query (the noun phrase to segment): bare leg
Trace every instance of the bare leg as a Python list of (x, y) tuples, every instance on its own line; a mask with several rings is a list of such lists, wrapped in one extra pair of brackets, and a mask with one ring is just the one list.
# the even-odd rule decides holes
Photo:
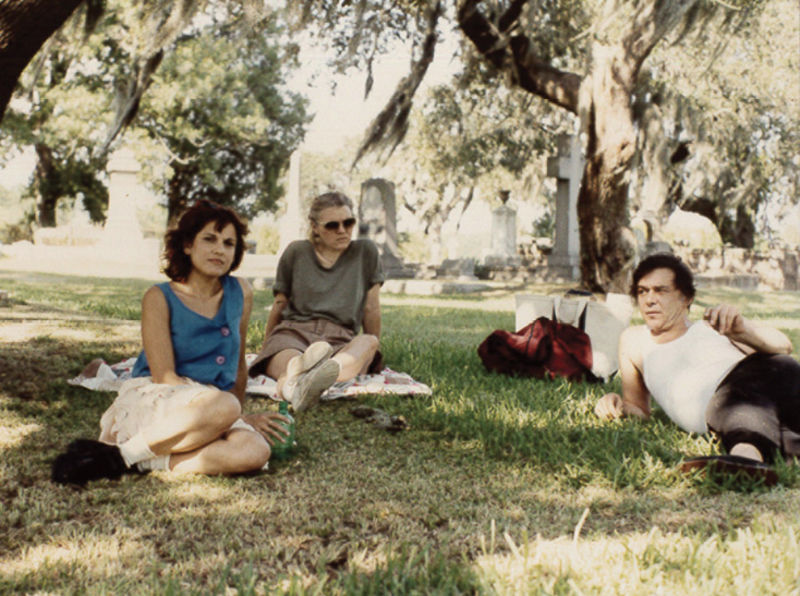
[(266, 370), (266, 375), (277, 380), (276, 389), (278, 396), (283, 396), (282, 390), (286, 378), (286, 372), (289, 361), (296, 356), (301, 355), (300, 351), (293, 349), (287, 349), (279, 352), (270, 358)]
[(241, 406), (237, 398), (231, 393), (212, 389), (200, 394), (189, 404), (171, 411), (170, 415), (140, 430), (139, 434), (155, 455), (165, 455), (171, 453), (191, 451), (209, 443), (222, 436), (241, 415)]
[(731, 448), (730, 454), (755, 460), (763, 463), (763, 456), (759, 450), (752, 443), (738, 443)]
[(346, 381), (366, 372), (376, 353), (379, 347), (379, 341), (376, 336), (369, 334), (363, 334), (353, 338), (347, 345), (334, 355), (332, 359), (340, 363), (340, 371), (337, 381)]
[[(145, 426), (123, 443), (116, 445), (85, 439), (74, 441), (53, 463), (52, 477), (56, 482), (84, 484), (88, 481), (100, 478), (118, 478), (142, 461), (150, 465), (146, 469), (158, 468), (168, 458), (184, 452), (204, 452), (207, 446), (212, 445), (209, 456), (201, 459), (202, 463), (195, 466), (195, 470), (210, 473), (236, 473), (260, 468), (269, 456), (269, 448), (263, 438), (251, 431), (235, 433), (227, 432), (241, 414), (241, 404), (233, 394), (215, 389), (186, 387), (190, 392), (184, 404), (180, 399), (167, 402), (166, 411), (160, 412), (157, 420)], [(252, 435), (251, 444), (256, 438), (262, 445), (246, 445), (248, 438), (237, 435)], [(227, 447), (221, 450), (217, 448), (217, 442)]]
[(170, 455), (169, 468), (177, 472), (208, 474), (235, 474), (248, 472), (261, 469), (270, 458), (270, 449), (268, 443), (257, 433), (243, 429), (234, 429), (219, 439), (192, 451)]

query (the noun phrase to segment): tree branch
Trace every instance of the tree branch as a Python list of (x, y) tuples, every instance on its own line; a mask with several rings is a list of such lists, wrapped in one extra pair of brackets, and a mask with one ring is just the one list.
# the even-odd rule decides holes
[(183, 29), (190, 23), (192, 19), (206, 4), (206, 0), (171, 0), (168, 14), (159, 18), (155, 13), (151, 18), (150, 39), (141, 55), (134, 58), (133, 73), (130, 78), (117, 82), (115, 103), (116, 107), (115, 117), (108, 130), (106, 138), (100, 150), (101, 154), (107, 152), (115, 139), (136, 117), (142, 97), (152, 82), (152, 77), (159, 66), (168, 47), (174, 44)]
[(638, 6), (629, 31), (622, 41), (622, 45), (631, 61), (635, 72), (638, 72), (641, 65), (656, 45), (686, 17), (687, 13), (698, 4), (698, 0), (652, 0)]
[(578, 113), (579, 93), (582, 77), (574, 73), (560, 70), (538, 59), (532, 50), (529, 40), (522, 35), (511, 38), (511, 47), (513, 54), (514, 80), (523, 89), (540, 97), (573, 113)]
[(527, 91), (574, 113), (578, 112), (578, 94), (582, 78), (576, 74), (560, 70), (538, 59), (528, 39), (522, 34), (510, 36), (506, 33), (514, 28), (521, 14), (521, 10), (527, 0), (515, 0), (500, 19), (500, 27), (495, 27), (478, 9), (479, 0), (465, 0), (459, 8), (458, 15), (459, 26), (463, 32), (472, 42), (479, 53), (498, 69), (510, 75), (512, 82)]
[(71, 16), (83, 0), (0, 0), (0, 120), (1, 120), (19, 77), (27, 65), (47, 39)]
[(395, 91), (387, 104), (370, 125), (351, 166), (354, 167), (365, 154), (374, 149), (387, 148), (390, 155), (404, 137), (408, 126), (408, 118), (411, 109), (413, 98), (433, 59), (438, 38), (436, 27), (443, 10), (441, 2), (437, 2), (431, 9), (427, 16), (426, 34), (422, 46), (422, 51), (419, 59), (412, 63), (410, 73), (399, 82)]

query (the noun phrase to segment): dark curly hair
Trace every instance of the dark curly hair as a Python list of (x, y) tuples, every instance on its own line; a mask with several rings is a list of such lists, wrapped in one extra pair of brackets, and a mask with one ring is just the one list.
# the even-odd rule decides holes
[(184, 253), (184, 248), (192, 243), (199, 232), (210, 222), (215, 222), (215, 228), (219, 233), (229, 224), (233, 225), (236, 236), (236, 244), (233, 261), (228, 273), (236, 269), (240, 265), (245, 247), (244, 238), (248, 232), (247, 224), (231, 209), (205, 199), (199, 199), (181, 215), (176, 227), (168, 231), (165, 237), (165, 244), (163, 256), (164, 263), (163, 272), (171, 279), (175, 281), (185, 281), (192, 269), (192, 265), (190, 257)]
[(630, 295), (635, 299), (637, 298), (639, 281), (643, 277), (656, 269), (662, 268), (669, 269), (674, 273), (674, 285), (688, 300), (693, 300), (695, 296), (695, 287), (692, 272), (684, 262), (674, 254), (663, 252), (653, 254), (647, 257), (640, 262), (634, 271), (632, 282), (630, 288)]

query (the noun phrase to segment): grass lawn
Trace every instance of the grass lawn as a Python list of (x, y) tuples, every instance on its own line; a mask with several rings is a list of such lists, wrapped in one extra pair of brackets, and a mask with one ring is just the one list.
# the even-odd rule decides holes
[[(363, 397), (357, 401), (406, 417), (411, 429), (392, 435), (350, 415), (354, 402), (328, 402), (298, 418), (299, 456), (252, 477), (196, 477), (158, 473), (93, 483), (83, 490), (50, 483), (49, 462), (72, 438), (97, 435), (99, 417), (115, 396), (66, 385), (95, 356), (112, 362), (139, 352), (139, 300), (148, 282), (0, 272), (0, 286), (12, 295), (0, 311), (0, 593), (223, 594), (301, 593), (342, 594), (656, 594), (800, 594), (800, 467), (779, 464), (780, 485), (770, 489), (741, 482), (724, 487), (674, 471), (685, 455), (715, 453), (718, 447), (706, 437), (686, 435), (659, 413), (647, 423), (631, 420), (602, 423), (593, 416), (594, 402), (609, 386), (511, 379), (485, 373), (475, 348), (492, 329), (514, 327), (513, 300), (500, 294), (485, 298), (486, 311), (478, 300), (385, 298), (383, 351), (390, 367), (409, 373), (434, 388), (432, 398)], [(800, 293), (762, 294), (716, 290), (699, 292), (699, 306), (724, 300), (739, 304), (749, 316), (773, 320), (800, 348)], [(271, 296), (259, 291), (247, 341), (250, 351), (259, 347)], [(275, 408), (272, 403), (252, 399), (247, 409)]]

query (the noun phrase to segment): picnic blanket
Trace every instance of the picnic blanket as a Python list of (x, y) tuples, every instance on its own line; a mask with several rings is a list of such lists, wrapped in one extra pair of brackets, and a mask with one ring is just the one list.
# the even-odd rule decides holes
[[(352, 398), (364, 394), (418, 396), (430, 396), (433, 392), (428, 386), (414, 379), (408, 374), (384, 368), (380, 374), (362, 375), (348, 381), (336, 383), (319, 398), (326, 401), (343, 398)], [(67, 381), (68, 384), (96, 391), (117, 391), (124, 381), (130, 378), (136, 358), (133, 357), (111, 365), (100, 359), (93, 361), (76, 377)], [(277, 401), (276, 388), (276, 381), (264, 375), (248, 379), (246, 392), (252, 395), (271, 398)], [(249, 365), (255, 357), (255, 354), (246, 354), (246, 360)]]

